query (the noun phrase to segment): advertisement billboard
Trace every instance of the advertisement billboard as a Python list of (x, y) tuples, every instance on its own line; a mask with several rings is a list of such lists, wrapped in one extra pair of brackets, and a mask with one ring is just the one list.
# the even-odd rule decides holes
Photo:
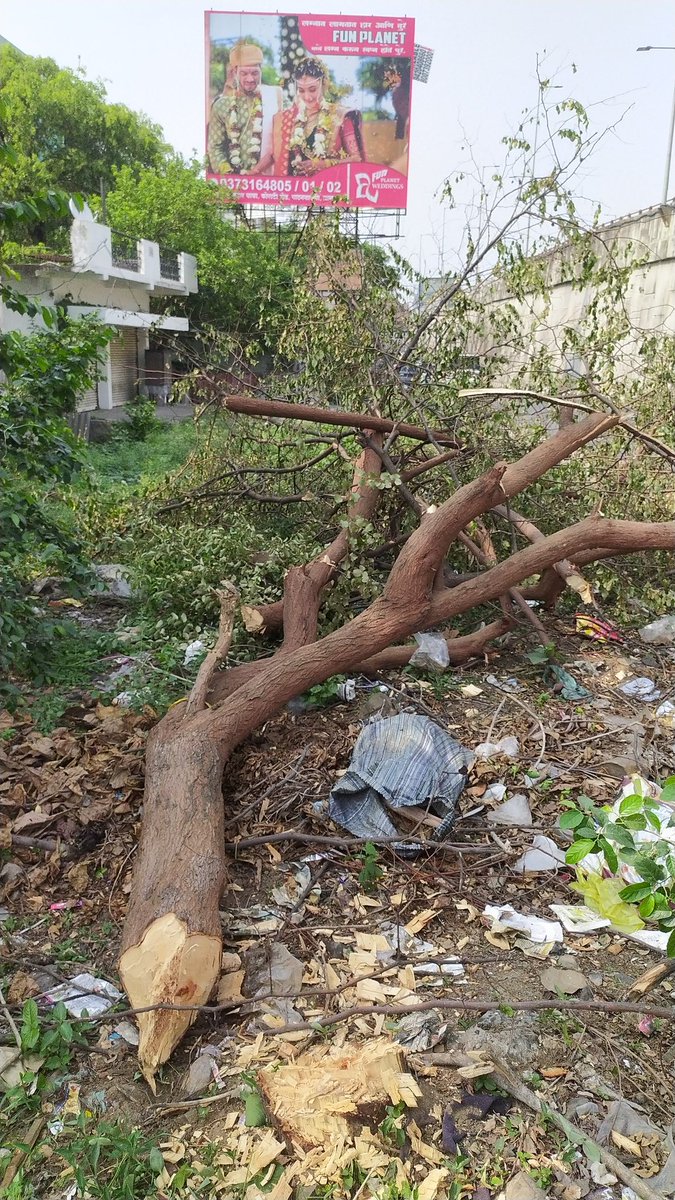
[(351, 208), (398, 210), (406, 208), (414, 44), (414, 19), (374, 16), (242, 13), (210, 11), (205, 13), (206, 87), (206, 176), (231, 188), (241, 204), (297, 207), (347, 205)]

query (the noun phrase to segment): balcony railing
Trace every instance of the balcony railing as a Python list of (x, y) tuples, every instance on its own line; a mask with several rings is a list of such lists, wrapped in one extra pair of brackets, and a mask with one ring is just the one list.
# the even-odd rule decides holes
[(113, 229), (111, 229), (111, 254), (113, 266), (134, 272), (140, 272), (140, 260), (138, 244), (136, 238)]
[(162, 279), (180, 282), (180, 264), (177, 252), (160, 247), (159, 249), (160, 275)]

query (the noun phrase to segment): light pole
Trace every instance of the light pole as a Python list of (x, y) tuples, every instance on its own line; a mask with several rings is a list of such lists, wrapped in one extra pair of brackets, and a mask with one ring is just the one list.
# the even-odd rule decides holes
[[(667, 204), (668, 198), (673, 142), (675, 131), (675, 87), (674, 85), (673, 98), (671, 110), (666, 158), (666, 163), (663, 189), (662, 204)], [(638, 52), (646, 52), (656, 50), (662, 50), (675, 51), (675, 46), (654, 46), (649, 45), (636, 48)]]

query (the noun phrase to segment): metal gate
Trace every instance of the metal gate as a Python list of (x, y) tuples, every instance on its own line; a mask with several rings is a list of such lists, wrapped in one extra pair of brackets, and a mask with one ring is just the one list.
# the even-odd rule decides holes
[(114, 407), (125, 404), (136, 395), (138, 388), (138, 353), (137, 332), (136, 328), (122, 328), (116, 338), (110, 343), (111, 367), (112, 401)]

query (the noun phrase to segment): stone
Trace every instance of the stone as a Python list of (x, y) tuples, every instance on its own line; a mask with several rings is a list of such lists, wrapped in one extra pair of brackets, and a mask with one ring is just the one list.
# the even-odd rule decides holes
[(556, 958), (556, 965), (561, 968), (565, 969), (574, 970), (578, 970), (578, 959), (575, 955), (569, 954), (562, 954)]
[(546, 991), (555, 994), (561, 993), (567, 995), (573, 995), (588, 986), (588, 981), (581, 971), (554, 967), (548, 967), (542, 972), (541, 979), (542, 985)]
[(540, 1053), (540, 1027), (535, 1013), (520, 1012), (511, 1017), (498, 1011), (487, 1013), (473, 1026), (459, 1034), (458, 1039), (464, 1050), (485, 1050), (488, 1055), (493, 1052), (506, 1063), (516, 1068), (535, 1067)]
[(93, 564), (94, 573), (101, 587), (96, 589), (97, 593), (103, 596), (126, 600), (132, 598), (132, 590), (128, 578), (128, 569), (121, 564), (111, 563), (109, 564)]

